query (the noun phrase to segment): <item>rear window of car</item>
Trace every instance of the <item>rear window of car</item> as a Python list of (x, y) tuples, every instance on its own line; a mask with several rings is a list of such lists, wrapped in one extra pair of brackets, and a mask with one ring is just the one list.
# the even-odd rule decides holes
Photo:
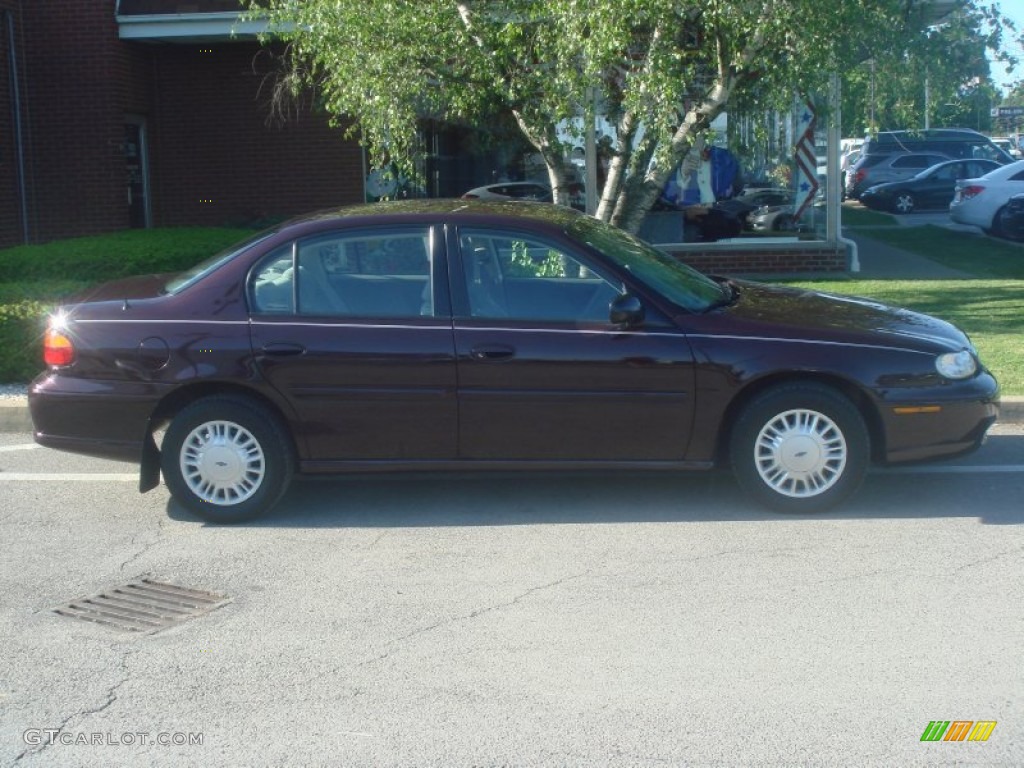
[(938, 156), (924, 155), (910, 155), (897, 158), (892, 162), (892, 168), (915, 168), (924, 169), (941, 162), (944, 158)]
[(173, 295), (184, 290), (232, 259), (238, 254), (256, 244), (272, 236), (278, 230), (274, 229), (261, 232), (241, 242), (237, 243), (180, 273), (165, 283), (164, 288), (165, 293)]
[(863, 169), (870, 168), (879, 164), (887, 159), (888, 155), (862, 155), (856, 166), (857, 169)]

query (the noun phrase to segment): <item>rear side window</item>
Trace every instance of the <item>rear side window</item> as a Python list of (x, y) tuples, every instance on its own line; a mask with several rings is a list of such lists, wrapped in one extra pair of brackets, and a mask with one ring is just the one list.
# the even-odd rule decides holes
[(886, 160), (887, 156), (885, 155), (862, 155), (862, 156), (856, 165), (857, 170), (870, 168), (875, 166)]
[(892, 168), (908, 168), (925, 169), (940, 162), (944, 159), (936, 156), (922, 155), (909, 155), (895, 159), (892, 163)]
[(297, 245), (296, 262), (298, 271), (297, 310), (300, 315), (363, 317), (389, 317), (434, 316), (434, 298), (431, 277), (430, 230), (425, 227), (410, 229), (331, 233), (300, 241)]
[(435, 303), (431, 264), (431, 235), (428, 227), (405, 230), (330, 233), (302, 240), (276, 250), (257, 264), (250, 278), (250, 300), (254, 313), (339, 317), (397, 318), (435, 315)]

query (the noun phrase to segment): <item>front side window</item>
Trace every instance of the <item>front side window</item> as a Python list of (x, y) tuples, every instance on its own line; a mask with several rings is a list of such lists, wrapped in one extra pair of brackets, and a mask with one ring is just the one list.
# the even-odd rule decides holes
[(601, 275), (562, 248), (541, 240), (531, 235), (477, 230), (462, 230), (460, 234), (460, 246), (470, 315), (474, 317), (586, 323), (608, 323), (610, 302), (622, 292), (621, 285)]
[(574, 222), (569, 231), (570, 235), (598, 250), (620, 269), (624, 270), (682, 309), (695, 313), (704, 312), (729, 300), (731, 292), (716, 282), (681, 262), (677, 259), (620, 229), (591, 218), (583, 217)]

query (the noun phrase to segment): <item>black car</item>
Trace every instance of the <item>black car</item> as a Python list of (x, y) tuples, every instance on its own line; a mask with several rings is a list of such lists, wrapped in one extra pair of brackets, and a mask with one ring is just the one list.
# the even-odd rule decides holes
[(69, 303), (51, 320), (43, 347), (48, 368), (29, 388), (36, 441), (51, 448), (141, 463), (141, 490), (154, 488), (162, 474), (173, 496), (196, 515), (219, 522), (240, 521), (267, 510), (280, 499), (294, 473), (474, 470), (693, 470), (731, 464), (739, 483), (760, 501), (783, 511), (816, 512), (844, 500), (858, 488), (871, 462), (907, 462), (955, 455), (976, 449), (998, 414), (998, 386), (964, 333), (941, 320), (875, 302), (700, 274), (639, 239), (570, 208), (535, 203), (410, 200), (322, 212), (264, 232), (176, 277), (138, 277), (101, 286)]
[(954, 196), (956, 181), (979, 177), (1001, 166), (996, 161), (983, 159), (945, 161), (932, 166), (909, 179), (878, 184), (865, 189), (860, 196), (860, 202), (869, 208), (901, 214), (928, 209), (947, 209)]

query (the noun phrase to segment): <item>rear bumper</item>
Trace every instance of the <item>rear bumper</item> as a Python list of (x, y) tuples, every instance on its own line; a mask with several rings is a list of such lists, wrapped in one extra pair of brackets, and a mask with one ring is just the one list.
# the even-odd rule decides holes
[(140, 463), (150, 416), (166, 389), (149, 383), (115, 381), (108, 382), (64, 377), (46, 372), (31, 383), (28, 394), (28, 402), (36, 442), (47, 447), (89, 456)]

